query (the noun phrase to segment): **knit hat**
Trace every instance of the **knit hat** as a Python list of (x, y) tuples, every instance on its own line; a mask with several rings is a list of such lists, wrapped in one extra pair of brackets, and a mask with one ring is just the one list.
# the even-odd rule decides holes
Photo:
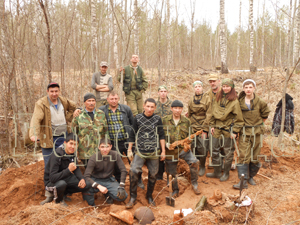
[(94, 94), (90, 93), (86, 93), (84, 96), (84, 102), (88, 100), (89, 99), (94, 98), (96, 101), (96, 98)]
[(162, 85), (158, 87), (158, 91), (165, 89), (167, 91), (168, 91), (167, 87), (164, 85)]
[(182, 102), (178, 100), (174, 100), (171, 105), (171, 107), (184, 107)]
[(203, 83), (200, 81), (196, 81), (193, 83), (193, 87), (194, 87), (199, 84), (203, 87)]
[(226, 78), (222, 80), (222, 85), (227, 85), (231, 87), (232, 88), (236, 87), (235, 86), (233, 80), (230, 79), (230, 78)]
[(254, 80), (250, 79), (246, 79), (243, 83), (243, 88), (244, 86), (244, 84), (247, 82), (252, 82), (255, 88), (256, 86), (256, 84)]

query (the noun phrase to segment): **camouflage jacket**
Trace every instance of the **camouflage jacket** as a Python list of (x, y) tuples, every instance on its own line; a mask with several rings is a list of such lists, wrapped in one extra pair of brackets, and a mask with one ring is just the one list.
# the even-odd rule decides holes
[[(180, 121), (178, 123), (176, 127), (174, 120), (173, 119), (173, 115), (168, 115), (163, 118), (163, 128), (165, 133), (165, 137), (166, 143), (172, 144), (173, 142), (187, 138), (190, 134), (191, 121), (187, 118), (181, 115)], [(180, 152), (183, 150), (183, 146), (179, 145), (174, 150), (170, 150), (166, 147), (166, 159), (172, 159), (172, 155), (177, 161)]]
[(168, 98), (167, 97), (167, 102), (165, 103), (161, 103), (158, 98), (157, 105), (157, 107), (155, 111), (155, 114), (159, 115), (162, 119), (165, 116), (170, 115), (172, 114), (171, 107), (172, 101)]
[(105, 137), (105, 134), (108, 134), (108, 128), (106, 119), (105, 114), (103, 111), (96, 109), (95, 111), (94, 120), (91, 119), (86, 110), (82, 110), (79, 116), (73, 119), (72, 124), (72, 131), (78, 135), (79, 142), (78, 149), (78, 155), (80, 159), (88, 159), (94, 154), (95, 154), (101, 138)]

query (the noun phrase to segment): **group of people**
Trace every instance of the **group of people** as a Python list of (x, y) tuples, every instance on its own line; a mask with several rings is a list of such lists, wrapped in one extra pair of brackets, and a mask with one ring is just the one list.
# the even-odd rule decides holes
[[(125, 180), (128, 173), (121, 157), (126, 157), (130, 165), (129, 175), (130, 183), (130, 200), (126, 203), (126, 208), (132, 208), (137, 200), (137, 188), (145, 188), (142, 177), (142, 167), (146, 164), (148, 171), (148, 177), (146, 197), (150, 205), (156, 206), (153, 196), (156, 181), (163, 179), (164, 172), (172, 176), (172, 181), (173, 197), (177, 197), (179, 193), (179, 188), (177, 180), (177, 167), (179, 158), (185, 160), (190, 169), (192, 189), (196, 195), (200, 194), (198, 187), (198, 176), (204, 176), (206, 169), (206, 159), (209, 151), (212, 159), (210, 164), (214, 169), (213, 173), (205, 173), (208, 178), (219, 178), (221, 182), (228, 180), (235, 149), (238, 153), (238, 174), (239, 178), (244, 174), (244, 188), (248, 188), (247, 184), (256, 185), (253, 179), (261, 166), (258, 159), (260, 153), (261, 143), (260, 135), (264, 133), (263, 124), (268, 116), (270, 111), (266, 103), (254, 93), (256, 86), (255, 80), (248, 79), (243, 82), (243, 90), (238, 96), (233, 80), (226, 78), (221, 82), (217, 74), (211, 74), (208, 79), (211, 89), (204, 93), (202, 81), (195, 81), (193, 85), (195, 93), (188, 103), (188, 113), (182, 115), (184, 104), (178, 100), (171, 101), (168, 96), (168, 88), (164, 85), (158, 87), (158, 101), (148, 97), (144, 102), (142, 94), (146, 91), (148, 84), (144, 71), (138, 64), (139, 60), (138, 55), (132, 55), (130, 65), (120, 69), (119, 79), (123, 84), (127, 105), (119, 104), (119, 95), (113, 89), (112, 75), (107, 74), (108, 62), (100, 62), (100, 71), (93, 74), (91, 87), (95, 90), (95, 94), (87, 92), (84, 96), (84, 108), (76, 107), (74, 102), (61, 96), (59, 84), (54, 82), (50, 83), (47, 88), (47, 95), (36, 102), (30, 128), (30, 137), (32, 141), (41, 143), (45, 166), (44, 178), (46, 199), (41, 204), (54, 201), (66, 205), (73, 193), (82, 192), (83, 198), (90, 205), (95, 205), (94, 194), (100, 191), (106, 198), (106, 203), (110, 204), (114, 201), (125, 201), (128, 195), (125, 190)], [(191, 140), (192, 144), (187, 148), (180, 144), (172, 148), (170, 147), (174, 142), (185, 139), (195, 133), (202, 133)], [(235, 148), (235, 141), (239, 136), (239, 149)], [(240, 182), (232, 187), (239, 189)], [(79, 166), (85, 167), (83, 175)]]

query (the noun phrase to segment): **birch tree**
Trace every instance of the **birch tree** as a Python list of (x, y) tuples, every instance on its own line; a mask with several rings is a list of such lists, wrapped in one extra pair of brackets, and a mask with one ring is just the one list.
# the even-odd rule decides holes
[(139, 30), (138, 26), (139, 20), (139, 15), (138, 4), (137, 0), (135, 0), (134, 3), (134, 32), (133, 30), (134, 36), (134, 50), (135, 54), (139, 55)]
[(239, 67), (239, 63), (240, 51), (240, 46), (241, 30), (241, 14), (242, 4), (242, 0), (240, 0), (239, 15), (239, 26), (238, 30), (237, 45), (237, 67)]
[(249, 0), (249, 21), (250, 37), (250, 61), (249, 59), (250, 66), (250, 70), (251, 72), (255, 72), (256, 70), (256, 66), (255, 68), (253, 60), (254, 56), (254, 37), (253, 20), (253, 0)]
[(299, 8), (300, 4), (300, 0), (299, 1), (297, 9), (296, 25), (294, 27), (294, 40), (293, 57), (293, 61), (294, 65), (298, 60), (299, 54), (299, 34), (300, 18), (300, 12)]
[(265, 33), (265, 0), (264, 0), (263, 7), (262, 25), (262, 38), (261, 53), (261, 66), (264, 67), (264, 49)]
[(228, 73), (227, 60), (227, 43), (225, 29), (225, 0), (220, 0), (220, 41), (221, 59), (221, 73), (225, 73), (226, 74)]
[(97, 29), (96, 12), (96, 8), (95, 1), (97, 0), (90, 0), (91, 10), (91, 33), (92, 41), (91, 45), (92, 51), (92, 71), (95, 72), (98, 70), (98, 56), (97, 45), (98, 47), (97, 40)]

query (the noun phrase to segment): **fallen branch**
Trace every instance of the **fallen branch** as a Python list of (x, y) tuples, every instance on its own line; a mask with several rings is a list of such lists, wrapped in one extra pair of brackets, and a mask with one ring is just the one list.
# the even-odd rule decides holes
[(39, 190), (33, 193), (33, 194), (26, 198), (26, 200), (30, 198), (34, 195), (42, 190), (43, 189), (39, 189)]
[(259, 173), (256, 174), (267, 179), (272, 180), (272, 179), (266, 176)]

